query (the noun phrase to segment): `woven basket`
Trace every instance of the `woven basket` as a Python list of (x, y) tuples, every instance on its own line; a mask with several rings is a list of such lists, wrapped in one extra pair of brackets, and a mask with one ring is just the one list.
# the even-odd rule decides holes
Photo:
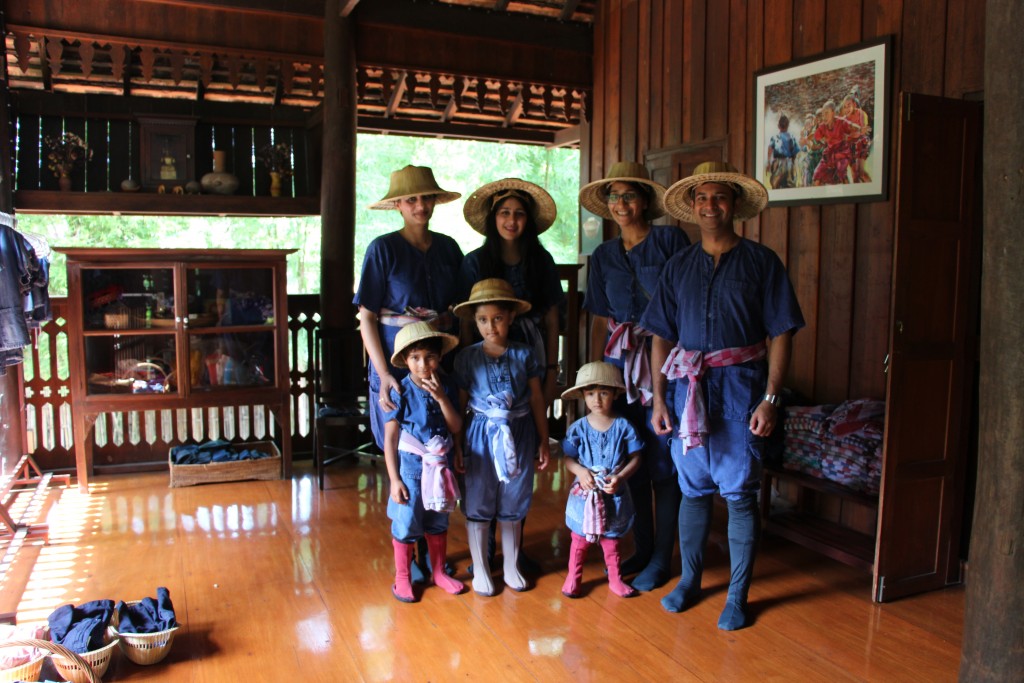
[[(139, 665), (149, 665), (158, 663), (169, 654), (178, 626), (173, 628), (153, 633), (127, 633), (115, 631), (120, 640), (120, 650), (132, 662)], [(120, 624), (119, 616), (115, 610), (114, 623)], [(126, 601), (127, 606), (135, 604), (141, 601)]]
[[(75, 683), (100, 683), (100, 677), (106, 669), (106, 663), (103, 667), (103, 672), (97, 673), (84, 657), (69, 650), (58, 644), (43, 640), (35, 639), (20, 639), (4, 642), (3, 646), (30, 646), (51, 653), (51, 659), (63, 677)], [(64, 671), (58, 663), (58, 659), (74, 664), (78, 675), (72, 678)], [(35, 678), (24, 680), (36, 680), (39, 674), (37, 669)], [(42, 657), (38, 661), (41, 669)], [(13, 669), (3, 672), (14, 671), (18, 669)], [(106, 662), (109, 663), (109, 655)]]
[(119, 640), (113, 628), (109, 627), (107, 633), (108, 643), (99, 649), (81, 654), (74, 658), (70, 658), (62, 653), (56, 653), (51, 658), (54, 665), (63, 678), (74, 683), (97, 683), (107, 670), (114, 652), (117, 648)]
[(170, 478), (170, 487), (179, 487), (207, 483), (215, 483), (246, 480), (277, 480), (282, 478), (282, 459), (276, 444), (271, 441), (236, 443), (235, 446), (258, 450), (269, 454), (270, 457), (253, 460), (244, 460), (218, 463), (183, 465), (179, 465), (169, 461)]
[[(34, 659), (24, 664), (7, 669), (0, 670), (0, 683), (13, 683), (16, 681), (38, 681), (45, 655), (39, 655)], [(12, 643), (7, 643), (3, 646), (11, 645)], [(13, 643), (14, 644), (25, 644), (23, 643)]]

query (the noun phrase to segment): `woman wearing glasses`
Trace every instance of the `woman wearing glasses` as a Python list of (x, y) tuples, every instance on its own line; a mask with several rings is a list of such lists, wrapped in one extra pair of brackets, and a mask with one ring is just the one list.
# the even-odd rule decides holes
[(644, 442), (641, 468), (628, 481), (636, 512), (634, 527), (635, 554), (622, 564), (622, 575), (637, 574), (631, 585), (646, 592), (666, 584), (670, 574), (670, 563), (677, 533), (677, 520), (681, 494), (666, 438), (655, 434), (651, 425), (652, 373), (661, 369), (650, 367), (651, 335), (638, 325), (666, 261), (690, 243), (686, 233), (678, 227), (653, 225), (649, 222), (664, 215), (663, 197), (666, 189), (652, 180), (642, 163), (620, 162), (613, 165), (606, 178), (585, 185), (580, 192), (580, 203), (594, 214), (616, 222), (620, 235), (597, 246), (589, 261), (588, 283), (584, 307), (592, 316), (590, 360), (605, 360), (623, 369), (626, 391), (617, 400), (615, 409), (632, 423)]

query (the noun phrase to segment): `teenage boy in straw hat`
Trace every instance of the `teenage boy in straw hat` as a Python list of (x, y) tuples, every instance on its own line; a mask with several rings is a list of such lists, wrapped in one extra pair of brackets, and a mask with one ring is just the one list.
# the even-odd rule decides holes
[(415, 542), (425, 537), (432, 563), (433, 582), (450, 594), (458, 595), (466, 589), (462, 583), (446, 575), (444, 569), (447, 545), (448, 513), (454, 510), (460, 494), (449, 464), (461, 470), (461, 461), (452, 437), (462, 430), (462, 418), (457, 406), (457, 391), (454, 382), (440, 370), (441, 357), (458, 346), (458, 337), (437, 331), (427, 322), (416, 322), (403, 327), (396, 335), (392, 366), (409, 370), (401, 384), (401, 392), (393, 391), (390, 398), (395, 407), (384, 414), (384, 452), (390, 483), (390, 498), (388, 504), (396, 572), (392, 593), (401, 602), (415, 602), (410, 575)]
[(627, 389), (616, 400), (616, 411), (631, 422), (645, 444), (639, 472), (628, 480), (637, 513), (633, 527), (634, 554), (622, 564), (623, 575), (638, 574), (631, 583), (637, 590), (652, 591), (669, 581), (681, 494), (669, 450), (668, 436), (654, 434), (650, 421), (652, 408), (651, 333), (638, 324), (666, 262), (690, 243), (685, 231), (673, 225), (650, 225), (664, 214), (664, 186), (651, 180), (645, 166), (635, 162), (615, 162), (604, 179), (586, 184), (578, 194), (582, 205), (595, 214), (615, 221), (621, 234), (597, 246), (589, 260), (586, 296), (583, 307), (592, 314), (590, 357), (593, 361), (603, 360), (623, 369)]
[[(369, 375), (370, 401), (371, 429), (378, 447), (384, 449), (384, 411), (393, 411), (392, 390), (401, 393), (401, 379), (407, 373), (389, 363), (397, 333), (405, 325), (419, 321), (431, 322), (437, 330), (458, 334), (456, 322), (449, 312), (449, 307), (457, 301), (457, 275), (463, 255), (456, 241), (449, 236), (429, 231), (429, 224), (435, 205), (454, 201), (462, 195), (439, 188), (430, 168), (409, 165), (392, 173), (388, 193), (368, 208), (379, 210), (398, 210), (403, 222), (401, 229), (374, 239), (366, 251), (358, 288), (353, 301), (359, 308), (360, 333), (370, 361)], [(414, 580), (421, 581), (428, 568), (414, 565)]]
[(599, 542), (605, 558), (610, 588), (619, 597), (635, 597), (638, 591), (621, 581), (619, 544), (621, 537), (628, 532), (633, 522), (634, 512), (630, 489), (624, 484), (638, 470), (643, 442), (630, 422), (617, 414), (613, 402), (625, 389), (621, 369), (611, 364), (599, 361), (585, 364), (578, 371), (576, 385), (561, 394), (564, 400), (584, 399), (589, 413), (571, 425), (563, 442), (566, 469), (577, 477), (570, 488), (566, 511), (566, 523), (572, 532), (567, 576), (562, 589), (563, 595), (570, 598), (581, 597), (580, 588), (583, 564), (589, 546)]
[[(658, 433), (669, 433), (678, 424), (678, 437), (671, 445), (683, 495), (679, 521), (682, 574), (677, 587), (660, 601), (667, 611), (680, 612), (695, 604), (700, 595), (703, 555), (712, 516), (713, 494), (717, 491), (727, 501), (731, 578), (726, 604), (717, 626), (730, 631), (747, 626), (747, 596), (752, 574), (759, 524), (757, 499), (765, 441), (777, 424), (779, 397), (790, 359), (792, 335), (805, 324), (795, 294), (781, 261), (771, 249), (737, 235), (733, 223), (758, 215), (767, 203), (767, 190), (758, 182), (722, 162), (705, 162), (666, 191), (665, 206), (675, 218), (699, 225), (701, 240), (668, 262), (640, 324), (655, 334), (651, 362), (663, 372), (656, 373), (653, 423)], [(677, 379), (674, 406), (666, 405), (665, 386), (669, 379)]]

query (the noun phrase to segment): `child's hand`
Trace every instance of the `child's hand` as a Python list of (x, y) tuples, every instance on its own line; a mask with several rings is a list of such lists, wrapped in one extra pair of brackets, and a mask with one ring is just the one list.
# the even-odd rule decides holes
[(453, 467), (456, 472), (461, 474), (465, 473), (465, 466), (461, 447), (456, 446), (454, 450), (454, 456)]
[(583, 470), (578, 476), (578, 480), (582, 489), (587, 491), (594, 490), (596, 486), (595, 480), (593, 474), (588, 470)]
[(392, 500), (397, 503), (403, 505), (408, 504), (409, 496), (408, 490), (404, 484), (400, 479), (391, 481), (390, 490), (390, 495)]
[(421, 385), (436, 401), (441, 402), (444, 396), (444, 392), (441, 384), (436, 375), (433, 374), (429, 377), (421, 379)]
[(539, 461), (537, 467), (538, 470), (545, 470), (549, 464), (550, 458), (550, 450), (548, 442), (543, 442), (538, 449), (538, 457)]
[(611, 475), (606, 477), (602, 489), (604, 493), (611, 495), (616, 494), (619, 489), (622, 481), (618, 475)]

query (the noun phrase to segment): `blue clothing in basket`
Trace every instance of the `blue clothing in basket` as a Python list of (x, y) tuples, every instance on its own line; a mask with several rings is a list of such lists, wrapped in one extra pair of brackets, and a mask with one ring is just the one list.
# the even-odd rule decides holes
[(164, 587), (157, 587), (157, 598), (147, 597), (134, 604), (128, 604), (123, 601), (117, 602), (118, 624), (118, 631), (124, 633), (156, 633), (176, 627), (177, 623), (174, 608), (170, 598), (168, 589)]

